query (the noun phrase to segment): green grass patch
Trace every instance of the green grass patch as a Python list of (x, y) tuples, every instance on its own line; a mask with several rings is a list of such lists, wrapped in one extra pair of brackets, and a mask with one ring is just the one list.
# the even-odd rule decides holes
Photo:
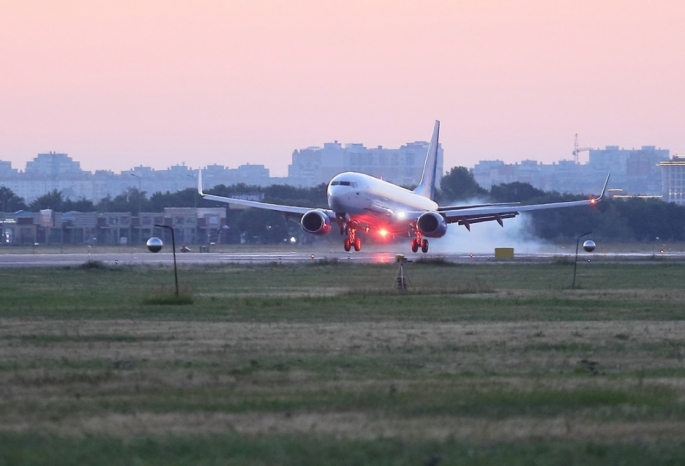
[(30, 334), (26, 335), (1, 335), (0, 339), (19, 341), (23, 343), (52, 343), (73, 342), (77, 343), (100, 342), (126, 342), (157, 341), (162, 338), (158, 336), (143, 336), (119, 334), (87, 334), (83, 335), (77, 334)]
[(138, 464), (171, 466), (192, 464), (197, 466), (249, 464), (283, 466), (338, 466), (372, 464), (382, 466), (424, 465), (428, 466), (447, 465), (479, 466), (486, 465), (539, 465), (546, 464), (596, 466), (611, 464), (631, 466), (680, 464), (685, 456), (685, 444), (681, 442), (660, 442), (655, 444), (540, 441), (472, 444), (452, 439), (441, 441), (403, 440), (391, 438), (382, 438), (371, 440), (348, 440), (319, 435), (313, 438), (307, 435), (243, 436), (232, 434), (199, 436), (155, 436), (145, 435), (126, 439), (98, 436), (78, 438), (29, 434), (0, 434), (0, 465), (20, 464), (28, 466), (53, 465), (69, 465)]
[(173, 275), (168, 267), (144, 266), (0, 269), (0, 459), (0, 464), (563, 464), (676, 464), (685, 454), (685, 400), (682, 396), (685, 351), (684, 266), (666, 262), (578, 264), (577, 281), (583, 289), (569, 290), (573, 269), (563, 264), (482, 263), (453, 265), (436, 260), (405, 264), (410, 289), (399, 294), (395, 288), (397, 265), (313, 260), (305, 264), (180, 266), (179, 283), (192, 299), (184, 305), (163, 298), (148, 306), (151, 290), (161, 290), (162, 297), (174, 296)]
[(184, 287), (179, 287), (178, 292), (176, 289), (164, 288), (148, 292), (142, 299), (142, 304), (147, 305), (188, 305), (193, 304), (194, 300), (192, 291), (188, 288)]

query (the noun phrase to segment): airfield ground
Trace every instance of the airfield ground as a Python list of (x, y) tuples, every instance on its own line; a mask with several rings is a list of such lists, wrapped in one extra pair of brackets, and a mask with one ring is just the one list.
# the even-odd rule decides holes
[(82, 266), (0, 269), (0, 464), (402, 464), (431, 465), (466, 464), (681, 464), (685, 455), (685, 316), (685, 265), (651, 260), (642, 264), (578, 263), (577, 289), (570, 289), (574, 264), (562, 259), (545, 263), (451, 264), (436, 260), (408, 264), (409, 290), (395, 290), (396, 264), (362, 264), (321, 261), (304, 264), (185, 266), (178, 271), (182, 295), (190, 302), (173, 305), (173, 273), (167, 266), (106, 266), (96, 261)]

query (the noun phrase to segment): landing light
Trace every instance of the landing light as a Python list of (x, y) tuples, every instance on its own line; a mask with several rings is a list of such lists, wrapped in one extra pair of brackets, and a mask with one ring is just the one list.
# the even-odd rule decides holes
[(406, 213), (402, 211), (398, 211), (396, 215), (398, 219), (405, 219), (406, 217)]
[(387, 233), (388, 234), (387, 230), (383, 229), (381, 229), (380, 231), (379, 229), (379, 233), (382, 237), (386, 237)]

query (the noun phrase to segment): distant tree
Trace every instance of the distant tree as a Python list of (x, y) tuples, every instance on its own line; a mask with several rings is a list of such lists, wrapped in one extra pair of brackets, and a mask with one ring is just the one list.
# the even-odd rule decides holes
[(308, 189), (309, 192), (307, 198), (311, 200), (313, 205), (320, 207), (327, 207), (327, 191), (328, 183), (322, 183), (316, 186), (315, 186)]
[(149, 198), (148, 208), (154, 212), (160, 212), (167, 207), (195, 207), (206, 206), (209, 201), (203, 201), (195, 188), (188, 188), (183, 190), (172, 193), (168, 191), (166, 193), (156, 192)]
[(68, 199), (63, 201), (62, 207), (63, 211), (92, 212), (96, 210), (95, 206), (92, 201), (83, 198), (76, 200), (72, 200)]
[(491, 188), (490, 193), (492, 199), (497, 202), (528, 202), (537, 198), (541, 198), (547, 193), (534, 187), (528, 183), (514, 182), (510, 183), (496, 185)]
[(641, 241), (654, 241), (657, 237), (663, 240), (680, 240), (685, 239), (685, 207), (671, 203), (667, 203), (660, 200), (650, 199), (631, 198), (626, 200), (616, 201), (616, 208), (621, 217), (625, 218), (632, 229), (636, 240)]
[(446, 203), (465, 200), (478, 197), (483, 197), (487, 195), (487, 191), (480, 186), (476, 181), (471, 171), (464, 167), (453, 167), (448, 174), (442, 177), (438, 197), (441, 202)]
[(0, 189), (0, 207), (2, 210), (2, 212), (14, 212), (27, 209), (27, 205), (25, 204), (24, 199), (18, 196), (9, 188), (2, 186)]
[(39, 197), (29, 204), (29, 209), (34, 212), (45, 209), (51, 209), (57, 212), (64, 212), (63, 205), (64, 201), (62, 191), (54, 190)]
[(138, 215), (139, 209), (146, 212), (149, 207), (149, 202), (146, 197), (144, 191), (141, 191), (136, 188), (129, 188), (127, 191), (112, 198), (109, 195), (101, 200), (96, 207), (97, 211), (102, 212), (130, 212), (134, 215)]
[(288, 185), (278, 184), (265, 187), (262, 191), (267, 198), (272, 199), (293, 199), (302, 198), (305, 190), (294, 186)]
[(289, 237), (288, 228), (285, 220), (283, 216), (275, 212), (261, 209), (245, 209), (239, 216), (236, 221), (236, 226), (241, 233), (246, 242), (251, 243), (271, 244), (282, 242)]
[(204, 190), (204, 192), (220, 196), (231, 197), (236, 195), (253, 194), (262, 194), (263, 192), (262, 188), (258, 186), (247, 185), (243, 183), (239, 183), (234, 185), (219, 185), (212, 187), (214, 188)]

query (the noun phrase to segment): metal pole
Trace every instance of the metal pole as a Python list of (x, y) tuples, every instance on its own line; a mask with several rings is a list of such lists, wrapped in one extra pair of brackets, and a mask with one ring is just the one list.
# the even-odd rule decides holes
[(133, 173), (130, 173), (130, 175), (136, 177), (138, 180), (139, 187), (138, 194), (138, 211), (137, 215), (139, 220), (139, 226), (138, 224), (139, 232), (139, 242), (142, 242), (142, 230), (141, 207), (141, 203), (142, 181), (142, 177)]
[(141, 203), (142, 181), (142, 177), (133, 173), (130, 173), (130, 175), (136, 177), (138, 180), (139, 185), (138, 198), (138, 214), (140, 217)]
[(155, 224), (155, 227), (165, 228), (171, 230), (172, 244), (172, 248), (174, 268), (175, 284), (175, 294), (178, 299), (179, 296), (178, 276), (177, 273), (177, 266), (175, 250), (176, 249), (175, 242), (175, 236), (173, 227), (166, 225)]
[(577, 237), (576, 249), (575, 252), (574, 271), (572, 288), (575, 288), (576, 279), (577, 263), (579, 244), (580, 239), (583, 237), (588, 235), (592, 233), (593, 232), (587, 232)]

